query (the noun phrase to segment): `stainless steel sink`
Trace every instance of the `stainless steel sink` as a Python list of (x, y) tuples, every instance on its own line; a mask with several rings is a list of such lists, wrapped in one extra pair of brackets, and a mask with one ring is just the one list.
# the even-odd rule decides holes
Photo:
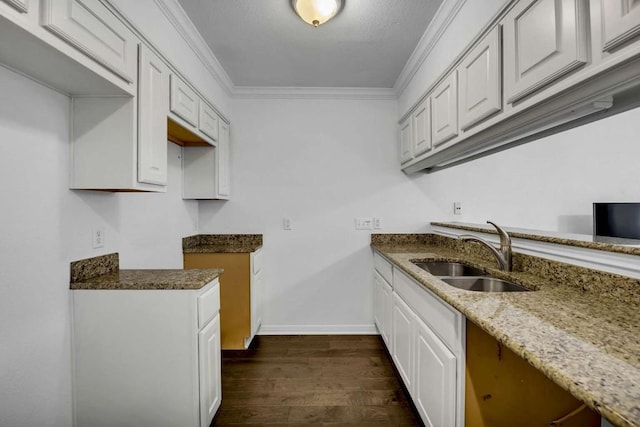
[(529, 291), (531, 290), (520, 285), (500, 279), (488, 277), (445, 277), (440, 279), (450, 285), (457, 288), (470, 291), (489, 292), (512, 292)]
[(417, 266), (435, 276), (446, 277), (469, 276), (487, 276), (487, 273), (480, 269), (461, 263), (455, 262), (433, 261), (426, 262), (418, 261), (411, 261)]

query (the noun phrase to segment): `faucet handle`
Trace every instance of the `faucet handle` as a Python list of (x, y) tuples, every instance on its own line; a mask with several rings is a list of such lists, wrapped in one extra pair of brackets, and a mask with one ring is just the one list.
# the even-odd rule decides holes
[(494, 227), (495, 227), (500, 238), (500, 242), (501, 248), (507, 247), (511, 248), (511, 239), (508, 233), (501, 227), (490, 221), (486, 222)]

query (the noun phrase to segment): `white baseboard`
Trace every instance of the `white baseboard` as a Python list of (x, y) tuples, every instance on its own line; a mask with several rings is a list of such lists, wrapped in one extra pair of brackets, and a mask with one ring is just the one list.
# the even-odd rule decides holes
[(358, 325), (266, 325), (262, 324), (257, 333), (259, 335), (377, 335), (379, 334), (374, 324)]

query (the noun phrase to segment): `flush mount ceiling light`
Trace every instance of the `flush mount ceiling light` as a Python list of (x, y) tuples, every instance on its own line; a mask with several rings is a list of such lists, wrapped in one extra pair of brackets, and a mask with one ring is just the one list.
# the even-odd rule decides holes
[(344, 0), (291, 0), (291, 5), (294, 10), (301, 19), (311, 25), (316, 27), (328, 21), (338, 14), (343, 6)]

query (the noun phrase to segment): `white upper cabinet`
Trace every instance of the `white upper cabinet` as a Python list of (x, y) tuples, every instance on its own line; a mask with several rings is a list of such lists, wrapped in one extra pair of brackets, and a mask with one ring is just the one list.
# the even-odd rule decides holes
[(219, 121), (219, 130), (218, 141), (215, 147), (209, 146), (202, 146), (184, 147), (182, 159), (183, 185), (183, 199), (220, 199), (225, 200), (230, 198), (230, 127), (225, 121)]
[(137, 71), (137, 38), (129, 29), (98, 0), (43, 0), (42, 5), (42, 25), (50, 31), (107, 68), (129, 83), (135, 82)]
[(29, 9), (29, 0), (0, 0), (10, 5), (19, 11), (23, 13), (27, 13)]
[(513, 103), (536, 91), (586, 63), (588, 58), (587, 19), (587, 6), (584, 0), (525, 0), (517, 3), (504, 19), (504, 86), (506, 102)]
[(413, 158), (412, 149), (412, 120), (410, 115), (400, 125), (400, 159), (402, 163), (410, 160)]
[(199, 114), (199, 125), (198, 127), (201, 132), (208, 136), (215, 141), (219, 140), (218, 139), (219, 131), (219, 119), (214, 109), (210, 107), (207, 103), (200, 99)]
[(431, 103), (431, 119), (432, 141), (435, 146), (441, 144), (458, 135), (458, 119), (457, 74), (455, 70), (434, 89), (430, 97)]
[(602, 16), (602, 27), (603, 43), (602, 50), (609, 51), (634, 38), (640, 34), (640, 1), (636, 0), (601, 0)]
[(171, 76), (170, 107), (170, 111), (194, 127), (198, 127), (199, 111), (198, 109), (200, 100), (197, 94), (183, 81), (177, 75), (173, 74)]
[(167, 126), (169, 70), (165, 63), (145, 46), (141, 45), (139, 58), (138, 107), (138, 181), (151, 184), (166, 185), (167, 181)]
[(431, 120), (430, 101), (427, 97), (418, 107), (414, 112), (412, 116), (413, 125), (412, 144), (412, 150), (414, 157), (428, 151), (432, 148), (431, 143)]
[(459, 109), (460, 129), (465, 130), (502, 109), (502, 100), (501, 91), (502, 85), (501, 62), (501, 26), (497, 26), (465, 56), (458, 68), (459, 82)]
[(230, 196), (230, 127), (227, 123), (221, 122), (219, 128), (220, 131), (218, 144), (214, 153), (215, 153), (216, 163), (215, 161), (216, 170), (215, 179), (216, 177), (217, 195), (217, 199), (228, 199)]

